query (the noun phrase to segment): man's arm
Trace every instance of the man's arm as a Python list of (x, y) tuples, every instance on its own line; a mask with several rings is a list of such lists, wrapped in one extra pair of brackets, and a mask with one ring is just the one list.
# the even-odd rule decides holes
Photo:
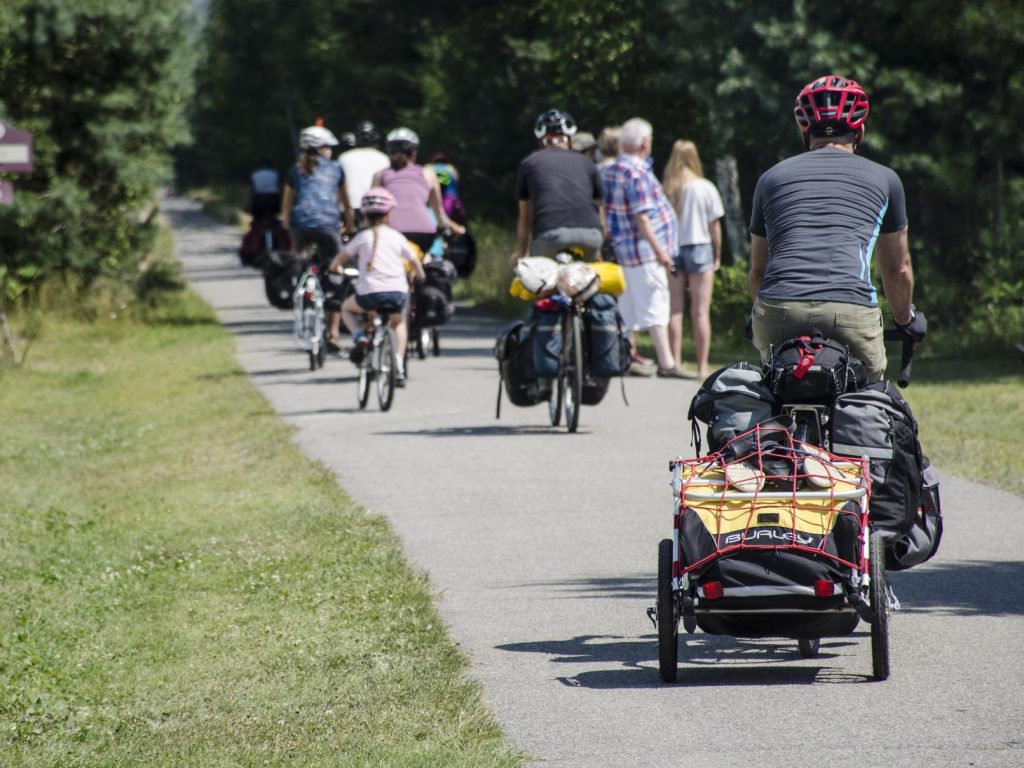
[(658, 262), (667, 268), (671, 269), (673, 263), (670, 255), (657, 239), (650, 221), (645, 213), (640, 213), (635, 216), (638, 232), (648, 243), (654, 251)]
[(765, 274), (768, 257), (768, 248), (767, 239), (757, 235), (751, 234), (751, 243), (750, 264), (748, 276), (748, 291), (752, 300), (756, 300), (758, 292), (765, 279)]
[(518, 259), (527, 255), (528, 256), (532, 232), (532, 204), (529, 199), (519, 200), (518, 207), (517, 240), (517, 246), (516, 251), (512, 256), (511, 262), (513, 267)]
[(713, 271), (719, 270), (721, 265), (721, 250), (722, 236), (721, 219), (716, 219), (710, 223), (710, 233), (713, 252)]
[(902, 326), (909, 324), (912, 318), (911, 311), (914, 281), (908, 243), (908, 227), (896, 232), (880, 234), (876, 244), (876, 250), (884, 293), (892, 310), (895, 323)]
[(346, 184), (344, 182), (338, 187), (337, 196), (337, 201), (343, 208), (343, 224), (345, 232), (350, 233), (354, 231), (354, 213), (350, 202)]
[(597, 208), (600, 226), (602, 233), (606, 239), (609, 235), (609, 231), (607, 223), (607, 218), (603, 198), (599, 199), (595, 199), (594, 202)]
[(291, 211), (294, 202), (295, 194), (295, 190), (290, 184), (286, 184), (283, 191), (281, 215), (280, 217), (285, 228), (289, 228)]

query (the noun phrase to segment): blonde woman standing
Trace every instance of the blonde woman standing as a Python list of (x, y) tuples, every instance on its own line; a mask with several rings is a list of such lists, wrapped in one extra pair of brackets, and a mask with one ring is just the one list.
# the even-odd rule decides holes
[(720, 267), (722, 234), (721, 225), (724, 209), (718, 189), (704, 177), (701, 162), (695, 143), (677, 139), (665, 170), (663, 186), (666, 195), (675, 208), (678, 218), (678, 248), (674, 258), (674, 268), (669, 276), (670, 298), (669, 343), (676, 360), (680, 359), (686, 286), (690, 293), (690, 314), (696, 351), (697, 377), (703, 379), (708, 375), (708, 360), (711, 336), (710, 311), (714, 274)]

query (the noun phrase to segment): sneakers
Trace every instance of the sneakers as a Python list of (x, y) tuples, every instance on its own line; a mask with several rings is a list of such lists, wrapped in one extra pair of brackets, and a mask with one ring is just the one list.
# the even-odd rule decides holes
[(628, 370), (628, 374), (632, 376), (647, 377), (654, 375), (655, 369), (654, 365), (645, 365), (635, 360), (632, 361)]
[(349, 353), (349, 357), (352, 362), (357, 365), (361, 364), (365, 358), (369, 345), (369, 341), (365, 333), (360, 335), (354, 340), (354, 344)]
[(403, 388), (406, 386), (407, 378), (404, 368), (399, 360), (396, 360), (395, 381), (395, 386), (399, 388)]
[(679, 379), (690, 380), (695, 378), (693, 374), (688, 373), (681, 370), (678, 367), (666, 368), (657, 367), (657, 377), (662, 378)]
[(763, 489), (765, 482), (765, 475), (757, 468), (744, 462), (731, 463), (724, 467), (724, 478), (727, 484), (741, 492), (750, 493), (756, 493)]

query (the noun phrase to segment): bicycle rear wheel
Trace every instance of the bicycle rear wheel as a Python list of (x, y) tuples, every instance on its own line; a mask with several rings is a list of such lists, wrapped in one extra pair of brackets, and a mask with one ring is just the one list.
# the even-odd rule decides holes
[(581, 331), (579, 314), (573, 310), (565, 320), (563, 326), (563, 365), (560, 373), (564, 372), (564, 405), (567, 430), (571, 433), (575, 433), (578, 427), (582, 396), (583, 376), (583, 361)]
[(391, 406), (393, 401), (395, 386), (396, 368), (395, 353), (396, 347), (394, 331), (388, 326), (384, 331), (381, 338), (378, 358), (379, 366), (376, 376), (378, 402), (381, 410), (386, 412)]
[(890, 672), (889, 633), (889, 616), (890, 610), (887, 583), (884, 567), (884, 550), (885, 544), (881, 531), (873, 531), (870, 535), (869, 543), (870, 591), (870, 606), (874, 615), (871, 625), (871, 640), (872, 668), (874, 679), (879, 681), (888, 679)]
[(358, 404), (360, 409), (365, 409), (368, 401), (370, 389), (370, 382), (373, 374), (368, 359), (364, 359), (359, 365), (358, 371), (357, 392)]

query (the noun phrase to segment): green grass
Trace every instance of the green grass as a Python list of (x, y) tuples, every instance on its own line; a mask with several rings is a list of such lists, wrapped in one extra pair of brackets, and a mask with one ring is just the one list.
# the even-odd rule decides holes
[[(1024, 367), (1018, 359), (925, 359), (915, 362), (911, 385), (903, 392), (919, 422), (922, 447), (933, 463), (943, 471), (1024, 496)], [(889, 375), (895, 377), (896, 371), (891, 365)]]
[(356, 507), (326, 470), (301, 457), (285, 427), (234, 362), (232, 340), (193, 294), (181, 293), (148, 324), (122, 317), (89, 324), (49, 319), (25, 366), (0, 368), (0, 686), (0, 764), (7, 766), (517, 766), (524, 760), (511, 749), (466, 674), (467, 662), (445, 634), (426, 578), (409, 571), (387, 522)]

